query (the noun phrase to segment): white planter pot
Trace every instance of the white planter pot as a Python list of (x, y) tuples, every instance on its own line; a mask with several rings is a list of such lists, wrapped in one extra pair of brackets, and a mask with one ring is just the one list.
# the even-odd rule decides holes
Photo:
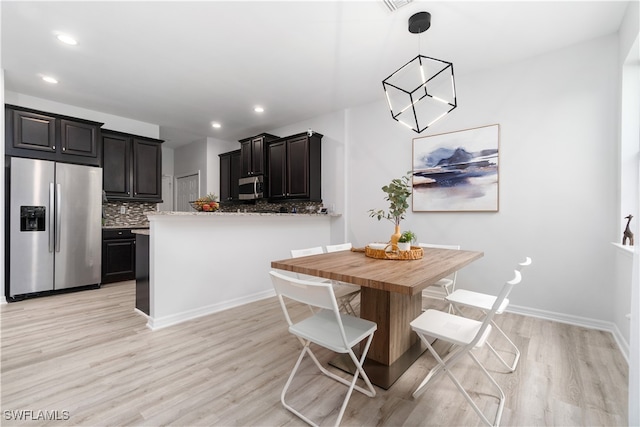
[(411, 243), (409, 242), (404, 243), (400, 242), (398, 242), (398, 249), (401, 251), (409, 251), (411, 248)]

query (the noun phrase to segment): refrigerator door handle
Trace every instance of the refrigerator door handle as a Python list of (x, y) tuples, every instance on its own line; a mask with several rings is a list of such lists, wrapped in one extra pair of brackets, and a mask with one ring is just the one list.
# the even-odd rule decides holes
[(55, 200), (54, 196), (55, 192), (54, 183), (50, 182), (49, 185), (49, 207), (48, 220), (49, 218), (48, 231), (49, 229), (48, 235), (49, 251), (50, 253), (54, 252), (55, 248), (55, 218), (52, 213), (54, 212)]
[(56, 218), (55, 231), (55, 251), (60, 253), (60, 247), (61, 225), (61, 197), (62, 199), (61, 192), (61, 184), (56, 184), (56, 199), (55, 214)]

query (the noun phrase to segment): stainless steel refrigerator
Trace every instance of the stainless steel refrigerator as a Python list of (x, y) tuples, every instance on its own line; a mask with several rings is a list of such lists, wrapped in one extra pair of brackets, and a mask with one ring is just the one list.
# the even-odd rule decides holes
[(101, 279), (102, 168), (14, 157), (9, 159), (9, 171), (8, 220), (6, 234), (9, 239), (7, 255), (8, 279), (8, 294), (10, 298), (49, 291), (99, 284)]

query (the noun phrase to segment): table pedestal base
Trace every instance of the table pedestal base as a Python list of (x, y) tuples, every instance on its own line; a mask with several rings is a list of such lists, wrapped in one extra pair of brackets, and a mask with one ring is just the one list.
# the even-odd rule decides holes
[[(364, 363), (364, 369), (372, 383), (373, 384), (386, 390), (420, 357), (427, 347), (419, 341), (412, 346), (391, 365), (385, 365), (367, 358)], [(335, 367), (351, 374), (355, 373), (355, 367), (347, 354), (340, 354), (328, 363)]]

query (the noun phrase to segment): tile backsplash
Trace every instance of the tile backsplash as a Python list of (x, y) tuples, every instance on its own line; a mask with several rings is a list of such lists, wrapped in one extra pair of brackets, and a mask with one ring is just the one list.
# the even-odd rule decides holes
[(139, 202), (130, 202), (116, 201), (112, 202), (103, 202), (103, 226), (131, 226), (146, 225), (148, 222), (148, 217), (143, 213), (156, 210), (157, 203)]
[[(148, 217), (143, 213), (157, 210), (157, 203), (113, 201), (111, 202), (103, 202), (103, 226), (109, 227), (120, 226), (124, 227), (135, 226), (148, 225)], [(269, 203), (262, 200), (255, 203), (223, 203), (220, 207), (221, 212), (288, 212), (295, 211), (299, 213), (316, 213), (319, 209), (323, 207), (322, 202), (311, 202), (305, 201), (274, 203)]]

